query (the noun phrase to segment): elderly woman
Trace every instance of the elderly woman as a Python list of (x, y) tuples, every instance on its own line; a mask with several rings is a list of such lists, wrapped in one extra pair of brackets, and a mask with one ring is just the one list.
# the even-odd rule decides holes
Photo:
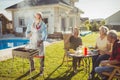
[[(80, 36), (79, 38), (79, 32), (78, 28), (74, 28), (73, 33), (74, 34), (70, 37), (69, 42), (70, 40), (70, 48), (76, 50), (78, 46), (79, 47), (81, 44), (82, 46), (82, 40)], [(79, 67), (80, 65), (80, 58), (73, 58), (73, 69), (76, 74), (77, 70), (77, 62)]]
[(95, 48), (99, 50), (99, 54), (93, 57), (92, 58), (93, 67), (91, 73), (89, 77), (90, 80), (93, 80), (95, 73), (95, 69), (94, 71), (95, 67), (99, 66), (100, 62), (103, 60), (108, 60), (110, 56), (111, 51), (110, 53), (111, 48), (111, 44), (108, 42), (107, 37), (108, 28), (105, 26), (101, 26), (99, 29), (99, 34), (101, 35), (97, 38), (96, 43), (96, 47)]
[[(112, 49), (112, 53), (109, 59), (110, 60), (105, 60), (101, 62), (101, 66), (95, 68), (95, 72), (99, 73), (100, 74), (103, 72), (112, 72), (114, 68), (113, 67), (109, 67), (105, 64), (114, 64), (115, 65), (120, 64), (120, 40), (118, 39), (117, 38), (117, 32), (114, 30), (110, 30), (107, 35), (107, 38), (109, 42), (113, 44)], [(102, 80), (108, 80), (108, 78), (107, 77), (102, 75)]]
[[(41, 56), (40, 61), (40, 67), (41, 65), (40, 70), (40, 75), (43, 74), (44, 68), (44, 52), (45, 54), (44, 50), (44, 46), (43, 42), (46, 40), (47, 36), (47, 29), (45, 24), (42, 20), (42, 13), (40, 12), (36, 13), (34, 16), (35, 20), (32, 24), (32, 25), (27, 27), (26, 34), (26, 38), (27, 36), (30, 40), (30, 43), (28, 48), (37, 49), (39, 50), (39, 54), (38, 54), (40, 58)], [(34, 65), (34, 63), (33, 58), (30, 59), (31, 71), (34, 71), (35, 70)]]

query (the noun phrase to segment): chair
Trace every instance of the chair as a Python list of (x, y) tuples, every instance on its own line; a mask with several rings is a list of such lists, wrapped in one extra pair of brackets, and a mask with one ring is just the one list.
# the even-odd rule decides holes
[(119, 80), (120, 80), (120, 63), (117, 65), (112, 65), (110, 64), (106, 66), (113, 67), (114, 67), (114, 70), (111, 72), (102, 72), (102, 74), (109, 77), (108, 80), (112, 80), (114, 78), (118, 79)]
[(68, 49), (69, 51), (70, 45), (70, 41), (69, 43), (70, 36), (73, 34), (67, 33), (65, 34), (63, 34), (64, 47), (65, 53), (64, 52), (63, 62), (61, 63), (67, 62), (67, 66), (68, 66), (68, 62), (72, 61), (72, 60), (67, 54)]

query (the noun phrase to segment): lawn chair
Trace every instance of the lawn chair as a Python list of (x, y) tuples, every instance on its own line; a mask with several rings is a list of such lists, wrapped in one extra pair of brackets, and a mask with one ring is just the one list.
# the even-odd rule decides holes
[(106, 66), (113, 67), (114, 67), (114, 70), (111, 72), (103, 72), (102, 74), (109, 77), (108, 80), (112, 80), (113, 78), (117, 78), (115, 79), (120, 80), (120, 63), (117, 65), (112, 65), (110, 64)]
[(63, 62), (61, 63), (67, 62), (67, 66), (68, 66), (68, 62), (72, 61), (72, 60), (67, 54), (68, 49), (69, 51), (70, 45), (69, 39), (71, 35), (69, 32), (69, 34), (67, 33), (68, 34), (63, 34), (64, 46), (65, 54), (64, 52)]

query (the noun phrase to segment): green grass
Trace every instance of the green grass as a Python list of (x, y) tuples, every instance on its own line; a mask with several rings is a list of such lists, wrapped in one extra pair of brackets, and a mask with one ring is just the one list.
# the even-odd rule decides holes
[(83, 37), (82, 36), (83, 45), (86, 46), (95, 46), (96, 41), (96, 37), (97, 38), (99, 34), (97, 32), (93, 32), (95, 33), (92, 33)]
[[(63, 58), (64, 52), (63, 45), (63, 41), (59, 41), (61, 42), (58, 42), (46, 47), (46, 52), (45, 63), (45, 67), (44, 76), (35, 76), (38, 73), (39, 73), (39, 59), (35, 58), (34, 61), (35, 59), (35, 66), (36, 70), (34, 72), (33, 71), (31, 76), (34, 76), (33, 79), (36, 80), (87, 80), (88, 75), (85, 75), (84, 77), (85, 72), (83, 71), (79, 71), (82, 69), (80, 68), (79, 67), (78, 72), (77, 74), (73, 74), (73, 71), (68, 68), (71, 68), (67, 66), (66, 63), (66, 62), (62, 65), (61, 65)], [(13, 62), (13, 59), (8, 59), (10, 60), (0, 62), (0, 80), (14, 80), (18, 78), (24, 74), (25, 74), (26, 71), (29, 70), (29, 63), (27, 59), (24, 59), (24, 61), (20, 58), (15, 58)], [(83, 44), (86, 46), (94, 46), (95, 44), (96, 37), (98, 36), (98, 33), (92, 33), (88, 35), (87, 35), (83, 37), (82, 36)], [(23, 80), (30, 79), (30, 75), (28, 75), (21, 78)], [(23, 65), (22, 61), (23, 62), (25, 63)], [(24, 73), (23, 70), (23, 66), (24, 68)], [(68, 64), (71, 65), (71, 64), (72, 63)]]

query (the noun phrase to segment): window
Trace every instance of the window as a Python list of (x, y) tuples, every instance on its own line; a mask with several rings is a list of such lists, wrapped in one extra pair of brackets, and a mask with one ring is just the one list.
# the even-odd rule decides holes
[(25, 22), (24, 18), (19, 18), (19, 25), (21, 26), (25, 26)]

